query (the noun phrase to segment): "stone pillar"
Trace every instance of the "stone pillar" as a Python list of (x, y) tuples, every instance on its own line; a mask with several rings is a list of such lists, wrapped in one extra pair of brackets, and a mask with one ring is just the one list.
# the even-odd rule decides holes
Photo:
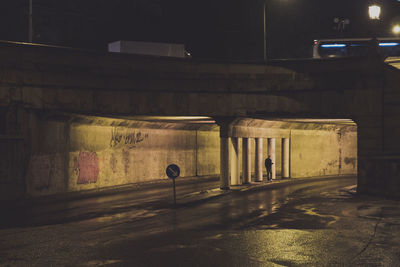
[(274, 138), (268, 138), (268, 151), (267, 155), (269, 155), (273, 164), (272, 167), (272, 179), (276, 179), (276, 152), (275, 154), (276, 139)]
[(220, 137), (220, 188), (226, 190), (230, 188), (230, 169), (229, 164), (230, 166), (229, 151), (229, 146), (230, 138), (228, 137)]
[(242, 167), (243, 179), (243, 183), (246, 184), (250, 183), (251, 179), (251, 139), (249, 138), (243, 138), (242, 143)]
[(232, 137), (230, 143), (229, 147), (230, 153), (230, 164), (231, 172), (230, 170), (231, 176), (231, 185), (239, 185), (241, 184), (240, 177), (240, 165), (239, 150), (240, 152), (239, 143), (239, 138), (235, 137)]
[(263, 139), (261, 138), (255, 138), (255, 181), (257, 181), (259, 182), (263, 180), (263, 168), (264, 164), (263, 159)]
[(288, 138), (282, 138), (282, 152), (281, 150), (282, 156), (282, 178), (290, 178), (290, 139)]

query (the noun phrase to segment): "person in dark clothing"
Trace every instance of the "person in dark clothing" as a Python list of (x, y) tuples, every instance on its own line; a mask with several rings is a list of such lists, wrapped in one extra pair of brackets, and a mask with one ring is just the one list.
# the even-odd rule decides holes
[(265, 164), (267, 171), (267, 177), (268, 181), (272, 181), (272, 164), (273, 164), (271, 159), (269, 154), (266, 160), (265, 159)]
[(384, 55), (384, 51), (381, 49), (379, 44), (380, 44), (379, 40), (375, 37), (373, 37), (369, 42), (368, 56), (373, 59), (385, 60), (386, 56)]

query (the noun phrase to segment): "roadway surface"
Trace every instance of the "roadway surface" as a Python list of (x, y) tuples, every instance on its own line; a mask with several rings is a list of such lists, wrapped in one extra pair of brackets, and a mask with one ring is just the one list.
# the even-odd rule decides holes
[[(7, 217), (0, 221), (0, 228), (6, 228), (12, 226), (28, 226), (59, 223), (64, 223), (68, 221), (76, 221), (121, 213), (132, 209), (153, 208), (163, 208), (170, 207), (173, 202), (172, 180), (159, 180), (153, 182), (133, 184), (123, 187), (119, 187), (102, 191), (83, 192), (85, 194), (72, 194), (61, 196), (39, 198), (26, 201), (17, 205), (1, 207), (7, 211)], [(204, 177), (200, 178), (186, 178), (176, 179), (177, 199), (181, 200), (188, 197), (192, 198), (193, 193), (209, 192), (209, 191), (219, 187), (219, 181), (218, 177)]]
[[(65, 223), (58, 214), (56, 222), (45, 207), (41, 216), (38, 208), (32, 218), (39, 216), (40, 220), (29, 221), (29, 216), (17, 227), (4, 225), (0, 232), (0, 266), (7, 266), (400, 266), (400, 214), (399, 201), (357, 196), (348, 191), (356, 184), (356, 177), (331, 178), (300, 180), (252, 187), (207, 199), (207, 193), (198, 198), (173, 208), (170, 202), (157, 195), (158, 188), (144, 201), (127, 200), (126, 204), (120, 199), (125, 193), (82, 199), (73, 201), (76, 212), (75, 220), (70, 220), (73, 209), (65, 216)], [(90, 207), (96, 210), (96, 216), (87, 216), (81, 210)], [(96, 200), (95, 204), (87, 204), (90, 199)], [(116, 207), (117, 212), (108, 212)]]

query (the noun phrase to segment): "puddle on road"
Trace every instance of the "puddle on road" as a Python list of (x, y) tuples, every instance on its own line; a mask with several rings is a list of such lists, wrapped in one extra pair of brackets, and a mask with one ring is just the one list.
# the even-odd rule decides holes
[(218, 235), (209, 236), (204, 238), (204, 239), (209, 240), (218, 240), (223, 238), (223, 235), (221, 234), (216, 234)]
[(358, 216), (359, 217), (375, 219), (379, 219), (382, 215), (382, 209), (380, 206), (362, 205), (357, 208)]
[(316, 212), (316, 208), (312, 207), (311, 207), (308, 205), (304, 205), (302, 206), (298, 206), (294, 208), (301, 210), (307, 215), (330, 219), (331, 221), (326, 224), (328, 226), (337, 222), (340, 218), (340, 217), (333, 215), (328, 215), (318, 214), (320, 213)]
[(122, 260), (93, 260), (81, 265), (82, 266), (104, 266), (117, 264), (121, 264), (122, 262)]
[(179, 249), (197, 248), (199, 246), (194, 244), (189, 245), (177, 244), (170, 244), (168, 245), (156, 248), (151, 249), (148, 251), (153, 252), (166, 252), (175, 251)]

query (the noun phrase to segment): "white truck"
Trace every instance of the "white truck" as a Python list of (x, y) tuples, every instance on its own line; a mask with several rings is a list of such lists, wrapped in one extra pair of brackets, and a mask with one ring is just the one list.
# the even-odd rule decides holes
[(124, 53), (142, 55), (147, 55), (164, 57), (185, 58), (189, 58), (191, 57), (190, 53), (186, 51), (184, 44), (162, 43), (151, 42), (131, 41), (117, 41), (108, 44), (108, 51), (116, 53)]

